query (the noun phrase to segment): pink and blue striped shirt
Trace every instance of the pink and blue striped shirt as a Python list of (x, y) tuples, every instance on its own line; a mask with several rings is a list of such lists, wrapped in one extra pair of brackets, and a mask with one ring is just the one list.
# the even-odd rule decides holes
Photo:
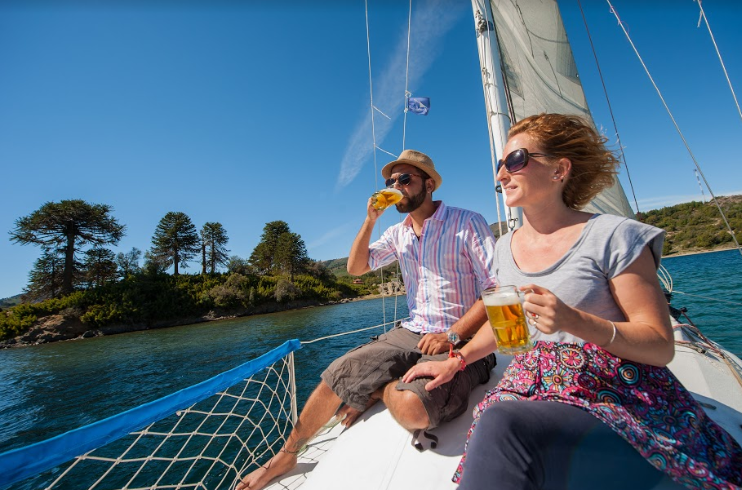
[(495, 239), (483, 216), (476, 212), (447, 206), (438, 200), (438, 207), (435, 213), (424, 222), (420, 238), (415, 235), (409, 214), (402, 222), (387, 229), (379, 240), (370, 245), (369, 265), (373, 271), (398, 259), (406, 290), (410, 319), (403, 322), (402, 326), (416, 333), (444, 333), (468, 311), (480, 297), (481, 291), (496, 284), (494, 261)]

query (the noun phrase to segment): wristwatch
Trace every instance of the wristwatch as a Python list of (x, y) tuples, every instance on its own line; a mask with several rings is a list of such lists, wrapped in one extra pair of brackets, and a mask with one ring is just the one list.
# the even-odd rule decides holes
[(451, 330), (447, 331), (447, 336), (448, 342), (455, 346), (456, 345), (460, 342), (460, 339), (459, 335), (455, 332)]

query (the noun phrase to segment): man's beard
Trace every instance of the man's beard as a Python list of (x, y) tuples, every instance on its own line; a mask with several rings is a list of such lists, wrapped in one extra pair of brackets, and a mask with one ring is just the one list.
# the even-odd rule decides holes
[(414, 211), (420, 207), (423, 203), (428, 194), (425, 186), (423, 186), (423, 189), (417, 194), (413, 196), (408, 196), (408, 201), (406, 204), (400, 203), (396, 204), (396, 209), (401, 213), (410, 213)]

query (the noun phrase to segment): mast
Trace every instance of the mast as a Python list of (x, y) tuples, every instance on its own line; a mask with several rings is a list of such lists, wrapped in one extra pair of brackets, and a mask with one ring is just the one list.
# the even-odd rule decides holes
[[(496, 180), (498, 158), (502, 156), (504, 147), (507, 140), (507, 134), (512, 122), (505, 89), (505, 78), (502, 71), (502, 65), (493, 15), (489, 0), (472, 0), (474, 19), (477, 36), (477, 41), (490, 140), (491, 160), (495, 190), (500, 188)], [(506, 223), (510, 231), (521, 226), (522, 222), (522, 208), (510, 208), (505, 205), (505, 196), (503, 191), (503, 204), (505, 208)]]
[[(487, 116), (494, 172), (497, 159), (502, 157), (503, 149), (511, 123), (539, 113), (555, 113), (578, 115), (595, 126), (589, 110), (567, 35), (556, 0), (513, 2), (509, 0), (472, 0)], [(620, 183), (616, 177), (613, 186), (604, 190), (581, 210), (588, 212), (635, 217)], [(514, 229), (522, 225), (522, 213), (520, 208), (506, 208), (509, 229)]]

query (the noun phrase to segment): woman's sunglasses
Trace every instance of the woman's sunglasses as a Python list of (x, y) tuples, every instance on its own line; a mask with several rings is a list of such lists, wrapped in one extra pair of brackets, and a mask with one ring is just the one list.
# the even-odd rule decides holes
[(527, 149), (523, 148), (512, 151), (504, 160), (498, 160), (496, 173), (499, 173), (500, 167), (504, 165), (507, 172), (512, 173), (518, 172), (527, 166), (530, 157), (554, 157), (552, 155), (541, 153), (529, 153)]
[(391, 177), (393, 178), (386, 179), (385, 183), (386, 187), (390, 187), (397, 183), (401, 185), (406, 186), (410, 184), (412, 176), (421, 176), (418, 174), (403, 173), (396, 177), (397, 178)]

